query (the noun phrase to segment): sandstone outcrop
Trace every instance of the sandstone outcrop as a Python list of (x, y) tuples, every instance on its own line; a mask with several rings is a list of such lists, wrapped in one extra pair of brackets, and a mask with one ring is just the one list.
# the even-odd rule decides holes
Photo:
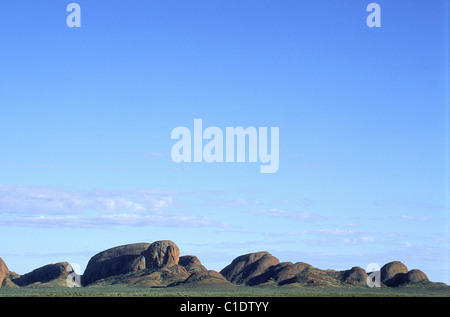
[(182, 266), (190, 273), (196, 272), (199, 271), (207, 271), (207, 270), (201, 263), (199, 259), (195, 256), (189, 255), (185, 255), (187, 256), (183, 256), (179, 257), (179, 261), (178, 264)]
[(226, 267), (222, 270), (220, 272), (227, 280), (233, 283), (255, 285), (256, 283), (252, 279), (258, 280), (259, 277), (264, 274), (267, 269), (280, 263), (278, 259), (274, 257), (264, 250), (263, 252), (251, 253), (244, 255), (240, 256), (235, 259)]
[(49, 264), (42, 267), (36, 269), (26, 274), (20, 276), (11, 280), (15, 284), (19, 286), (27, 286), (36, 283), (44, 283), (52, 281), (56, 279), (60, 279), (65, 280), (70, 273), (72, 267), (68, 268), (69, 264), (70, 263), (64, 262), (53, 264)]
[(303, 286), (338, 286), (342, 284), (339, 278), (340, 273), (332, 270), (321, 270), (313, 267), (307, 263), (299, 262), (294, 264), (290, 262), (280, 262), (277, 258), (271, 255), (267, 252), (262, 252), (252, 253), (240, 256), (235, 259), (226, 267), (220, 272), (227, 280), (233, 283), (251, 286), (259, 285), (268, 283), (271, 284), (283, 285), (297, 283)]
[(134, 243), (136, 244), (131, 244), (119, 246), (106, 250), (97, 254), (90, 259), (81, 280), (83, 285), (87, 285), (92, 283), (95, 281), (116, 275), (124, 274), (141, 270), (146, 269), (146, 258), (142, 253), (146, 251), (150, 247), (151, 243)]
[(382, 267), (380, 271), (381, 277), (381, 282), (388, 286), (394, 287), (399, 285), (405, 282), (405, 277), (408, 272), (406, 265), (399, 261), (394, 261), (386, 264)]
[[(295, 284), (303, 286), (335, 287), (344, 286), (367, 286), (368, 273), (363, 269), (359, 267), (352, 267), (351, 269), (342, 271), (328, 270), (321, 270), (303, 262), (298, 262), (294, 264), (291, 262), (281, 262), (267, 252), (262, 252), (250, 253), (238, 257), (234, 260), (220, 272), (229, 282), (237, 284), (242, 284), (250, 286), (270, 284), (281, 285)], [(398, 261), (394, 261), (386, 264), (380, 270), (381, 281), (385, 286), (394, 287), (410, 283), (429, 283), (428, 277), (421, 270), (414, 270), (408, 271), (407, 267), (402, 263)]]
[[(339, 271), (318, 269), (307, 263), (301, 262), (280, 262), (278, 258), (265, 251), (245, 254), (237, 257), (232, 262), (219, 272), (207, 269), (196, 256), (190, 255), (180, 256), (180, 251), (177, 245), (168, 239), (151, 243), (138, 243), (119, 246), (100, 252), (91, 258), (81, 279), (83, 286), (132, 285), (143, 287), (162, 287), (184, 285), (189, 287), (199, 285), (220, 284), (231, 288), (234, 284), (252, 286), (260, 285), (267, 286), (318, 287), (367, 287), (368, 272), (359, 267), (353, 267), (349, 270)], [(27, 286), (38, 287), (66, 286), (67, 278), (73, 271), (67, 262), (46, 265), (21, 276), (8, 270), (5, 263), (0, 257), (0, 287), (15, 287)], [(426, 274), (417, 269), (409, 270), (402, 262), (394, 261), (386, 264), (380, 269), (380, 276), (383, 287), (396, 287), (404, 285), (411, 285), (440, 284), (430, 282)]]
[(426, 274), (421, 271), (417, 269), (413, 269), (409, 271), (406, 266), (402, 263), (398, 261), (386, 263), (380, 270), (381, 276), (381, 281), (387, 286), (391, 287), (395, 287), (406, 284), (415, 283), (428, 283), (430, 282)]
[(1, 288), (3, 281), (8, 273), (9, 271), (8, 267), (6, 265), (2, 259), (1, 257), (0, 259), (0, 288)]
[(197, 257), (188, 255), (180, 258), (180, 251), (177, 245), (168, 239), (151, 243), (139, 243), (126, 245), (115, 247), (99, 253), (91, 258), (82, 277), (82, 285), (90, 285), (94, 283), (97, 285), (124, 283), (122, 284), (135, 284), (144, 286), (157, 287), (166, 286), (172, 283), (184, 282), (193, 272), (208, 271), (201, 263)]
[(139, 243), (131, 244), (115, 247), (99, 253), (91, 258), (82, 277), (82, 285), (88, 285), (98, 280), (104, 279), (113, 276), (136, 272), (147, 269), (149, 270), (167, 267), (171, 267), (178, 264), (180, 251), (178, 247), (172, 241), (166, 240), (150, 243)]
[(203, 270), (201, 271), (197, 271), (191, 274), (183, 283), (184, 284), (220, 284), (229, 283), (224, 277), (222, 274), (216, 271), (212, 270)]
[(429, 282), (429, 280), (426, 274), (421, 271), (417, 269), (412, 269), (414, 270), (410, 270), (406, 275), (406, 282), (412, 283)]
[(176, 244), (169, 240), (165, 240), (152, 243), (142, 254), (145, 258), (147, 268), (157, 268), (165, 266), (170, 266), (178, 264), (180, 252), (179, 248)]
[(290, 262), (284, 262), (274, 267), (272, 276), (273, 280), (279, 283), (283, 284), (287, 283), (293, 278), (300, 273), (305, 269), (310, 266), (309, 264), (302, 262), (298, 262), (294, 264)]
[(343, 272), (342, 277), (342, 281), (345, 283), (361, 286), (365, 286), (367, 285), (367, 281), (368, 275), (366, 271), (359, 267), (353, 267), (349, 270), (347, 270)]

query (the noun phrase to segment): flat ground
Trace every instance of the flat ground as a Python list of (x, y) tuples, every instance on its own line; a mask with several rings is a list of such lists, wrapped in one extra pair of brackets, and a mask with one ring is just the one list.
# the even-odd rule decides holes
[(440, 285), (425, 287), (372, 288), (351, 287), (333, 288), (299, 287), (279, 287), (273, 286), (267, 287), (257, 287), (204, 285), (206, 286), (188, 287), (181, 286), (164, 288), (142, 288), (130, 286), (111, 286), (70, 288), (66, 287), (54, 287), (50, 288), (37, 286), (33, 287), (9, 288), (0, 288), (0, 297), (114, 297), (326, 297), (423, 297), (450, 297), (450, 286)]

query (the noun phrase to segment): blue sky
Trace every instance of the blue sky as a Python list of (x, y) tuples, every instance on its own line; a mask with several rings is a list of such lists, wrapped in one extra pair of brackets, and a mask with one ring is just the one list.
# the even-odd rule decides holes
[[(423, 270), (433, 280), (449, 283), (448, 116), (448, 1), (380, 1), (382, 27), (368, 29), (366, 22), (368, 1), (181, 0), (121, 1), (80, 1), (82, 28), (69, 28), (66, 24), (66, 3), (40, 0), (3, 2), (0, 29), (0, 235), (0, 255), (12, 271), (22, 274), (40, 266), (61, 261), (77, 262), (83, 269), (91, 256), (104, 249), (121, 244), (171, 239), (180, 247), (182, 254), (196, 254), (208, 269), (220, 270), (239, 254), (267, 250), (282, 261), (307, 262), (319, 268), (341, 269), (399, 260), (409, 267)], [(274, 174), (259, 174), (260, 163), (173, 163), (169, 154), (175, 141), (170, 138), (172, 129), (183, 125), (192, 130), (194, 118), (203, 118), (203, 127), (280, 127), (280, 169)]]

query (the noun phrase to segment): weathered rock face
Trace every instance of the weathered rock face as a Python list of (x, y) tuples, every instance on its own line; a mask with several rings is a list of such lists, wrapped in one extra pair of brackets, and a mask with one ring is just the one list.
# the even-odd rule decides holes
[(69, 263), (65, 262), (62, 262), (54, 264), (49, 264), (42, 267), (36, 269), (29, 273), (23, 275), (19, 277), (12, 280), (13, 283), (19, 286), (24, 286), (29, 285), (35, 283), (43, 283), (51, 281), (60, 278), (66, 278), (70, 274), (71, 268), (68, 269)]
[(413, 283), (425, 282), (429, 282), (429, 280), (426, 274), (421, 271), (417, 269), (412, 269), (414, 270), (410, 270), (406, 275), (406, 282)]
[(126, 245), (115, 247), (99, 253), (90, 259), (82, 278), (82, 285), (88, 285), (98, 280), (107, 278), (112, 276), (125, 274), (135, 272), (146, 269), (155, 269), (165, 267), (170, 267), (178, 264), (180, 252), (178, 248), (172, 241), (166, 240), (162, 241), (157, 241), (153, 243), (139, 243)]
[(407, 268), (402, 262), (398, 261), (394, 261), (386, 264), (382, 267), (380, 271), (381, 277), (381, 282), (388, 286), (394, 287), (404, 283), (406, 274), (408, 273), (408, 269)]
[(351, 269), (343, 272), (342, 276), (342, 280), (344, 283), (362, 286), (367, 285), (367, 281), (368, 275), (365, 270), (359, 267), (352, 267)]
[(148, 249), (151, 243), (135, 243), (131, 244), (119, 246), (100, 252), (90, 259), (97, 262), (102, 262), (110, 259), (117, 258), (124, 256), (139, 256), (144, 251)]
[(308, 286), (308, 287), (312, 286), (317, 287), (335, 287), (343, 285), (339, 278), (340, 272), (332, 270), (321, 270), (310, 265), (305, 267), (302, 271), (297, 274), (291, 279), (284, 282), (287, 283), (297, 283), (303, 286)]
[(114, 275), (118, 275), (145, 269), (146, 267), (146, 258), (141, 254), (150, 247), (150, 243), (135, 243), (137, 244), (132, 244), (115, 247), (104, 251), (97, 254), (91, 258), (82, 277), (81, 281), (83, 285), (87, 285), (97, 280), (106, 278)]
[(263, 252), (252, 253), (240, 256), (233, 260), (230, 265), (226, 267), (220, 272), (228, 281), (239, 284), (246, 284), (253, 285), (260, 284), (255, 280), (258, 280), (260, 276), (264, 274), (267, 269), (280, 263), (278, 259), (274, 257), (267, 252), (263, 251)]
[(279, 283), (285, 283), (293, 278), (298, 274), (300, 273), (306, 268), (310, 266), (309, 264), (302, 262), (298, 262), (294, 264), (290, 262), (283, 262), (276, 266), (273, 271), (273, 275), (272, 275), (274, 280)]
[(9, 271), (6, 275), (3, 281), (2, 286), (6, 288), (17, 288), (20, 287), (16, 284), (12, 282), (12, 280), (20, 277), (20, 275), (14, 272)]
[(6, 265), (2, 259), (1, 257), (0, 260), (0, 289), (4, 280), (6, 276), (9, 271), (8, 267)]
[(170, 240), (164, 240), (152, 243), (146, 251), (141, 254), (145, 256), (146, 264), (147, 268), (157, 268), (165, 266), (170, 266), (178, 264), (180, 252), (178, 246)]
[(187, 255), (179, 258), (179, 260), (178, 264), (182, 266), (190, 273), (196, 272), (199, 271), (207, 271), (207, 269), (202, 265), (200, 261), (196, 256)]
[[(368, 273), (360, 267), (353, 267), (346, 271), (321, 270), (303, 262), (298, 262), (294, 264), (291, 262), (284, 262), (280, 263), (277, 258), (273, 257), (267, 252), (258, 252), (240, 256), (235, 259), (220, 272), (228, 281), (237, 284), (244, 284), (251, 286), (265, 284), (274, 284), (279, 286), (296, 283), (302, 286), (337, 287), (344, 286), (348, 284), (356, 286), (367, 286)], [(421, 270), (412, 270), (408, 272), (407, 266), (397, 260), (386, 264), (380, 269), (381, 280), (386, 286), (395, 287), (408, 283), (420, 283), (429, 282), (428, 278)]]
[(283, 262), (271, 266), (266, 269), (263, 273), (252, 278), (247, 283), (248, 286), (258, 285), (266, 283), (276, 283), (280, 285), (288, 284), (293, 282), (296, 275), (300, 273), (306, 268), (310, 266), (309, 264), (302, 262), (298, 262), (294, 264), (291, 262)]
[(191, 274), (183, 283), (184, 284), (220, 284), (229, 283), (223, 276), (223, 275), (216, 271), (210, 270), (204, 270), (202, 271), (197, 271)]
[[(232, 287), (230, 283), (252, 286), (257, 285), (274, 285), (281, 286), (294, 283), (298, 286), (331, 287), (366, 286), (368, 275), (361, 267), (353, 267), (349, 270), (339, 271), (318, 269), (306, 263), (279, 262), (277, 258), (265, 251), (247, 254), (237, 257), (219, 273), (205, 268), (197, 257), (191, 255), (181, 256), (179, 249), (172, 241), (165, 240), (152, 243), (138, 243), (119, 246), (100, 252), (91, 258), (81, 279), (83, 285), (105, 286), (118, 284), (145, 287), (163, 287), (187, 284), (194, 285), (221, 284), (225, 287)], [(44, 266), (22, 276), (10, 271), (0, 257), (0, 287), (14, 287), (33, 285), (46, 287), (59, 286), (66, 286), (66, 278), (73, 272), (68, 262), (62, 262)], [(381, 281), (386, 286), (395, 287), (411, 283), (420, 286), (430, 282), (425, 274), (419, 270), (408, 270), (404, 264), (398, 261), (394, 261), (386, 264), (380, 269)]]

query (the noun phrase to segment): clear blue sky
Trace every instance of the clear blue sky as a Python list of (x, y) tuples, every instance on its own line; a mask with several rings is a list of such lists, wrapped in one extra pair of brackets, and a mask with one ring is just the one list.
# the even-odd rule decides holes
[[(0, 255), (12, 271), (22, 274), (40, 266), (61, 261), (75, 262), (84, 268), (92, 254), (120, 244), (172, 239), (184, 254), (196, 254), (208, 269), (220, 270), (239, 254), (267, 250), (282, 261), (307, 262), (319, 268), (342, 269), (397, 260), (426, 272), (431, 280), (450, 283), (449, 269), (448, 130), (448, 29), (449, 1), (377, 1), (381, 7), (381, 28), (366, 27), (366, 7), (371, 1), (356, 0), (336, 1), (214, 0), (76, 1), (81, 7), (81, 28), (68, 28), (66, 7), (71, 1), (20, 0), (3, 2), (0, 30)], [(276, 174), (259, 174), (260, 163), (173, 163), (170, 156), (172, 129), (180, 125), (193, 129), (193, 118), (202, 118), (204, 126), (280, 127), (280, 167)]]

